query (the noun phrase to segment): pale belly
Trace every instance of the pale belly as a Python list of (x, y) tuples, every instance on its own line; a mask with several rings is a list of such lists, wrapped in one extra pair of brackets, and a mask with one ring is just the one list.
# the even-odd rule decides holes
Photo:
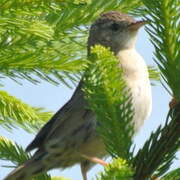
[(135, 112), (134, 116), (135, 128), (137, 130), (139, 129), (150, 114), (152, 107), (152, 102), (151, 89), (147, 67), (142, 57), (137, 53), (135, 49), (126, 49), (128, 50), (124, 50), (120, 51), (118, 55), (117, 55), (120, 60), (120, 65), (124, 71), (124, 77), (127, 84), (130, 89), (132, 94), (133, 104)]
[(130, 87), (132, 95), (132, 100), (134, 111), (135, 115), (134, 113), (133, 121), (135, 124), (135, 128), (137, 132), (141, 126), (142, 126), (144, 122), (149, 116), (151, 112), (152, 106), (152, 100), (151, 89), (149, 79), (144, 79), (137, 81), (137, 80), (130, 83), (128, 83), (129, 88)]

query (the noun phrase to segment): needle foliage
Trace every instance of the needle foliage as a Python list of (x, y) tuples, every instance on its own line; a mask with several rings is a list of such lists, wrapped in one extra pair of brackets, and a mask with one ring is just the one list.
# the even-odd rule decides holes
[(39, 128), (40, 125), (44, 123), (51, 117), (51, 113), (50, 112), (46, 112), (42, 109), (44, 108), (36, 108), (24, 103), (19, 99), (18, 99), (15, 97), (10, 95), (6, 92), (4, 91), (0, 91), (0, 125), (5, 128), (9, 130), (12, 130), (13, 127), (17, 127), (17, 126), (22, 128), (28, 132), (36, 132)]
[(132, 143), (132, 137), (134, 133), (132, 120), (133, 116), (133, 109), (131, 105), (131, 96), (129, 91), (123, 78), (123, 72), (119, 67), (118, 69), (119, 63), (117, 59), (110, 50), (108, 50), (102, 46), (96, 45), (91, 51), (90, 63), (85, 73), (84, 81), (85, 85), (84, 92), (85, 90), (86, 97), (89, 103), (89, 108), (95, 113), (100, 127), (97, 129), (104, 140), (108, 151), (112, 157), (121, 157), (127, 159), (129, 158), (129, 150)]
[[(9, 168), (15, 167), (22, 164), (26, 161), (31, 157), (31, 155), (26, 153), (22, 147), (4, 137), (0, 136), (0, 147), (1, 151), (0, 152), (0, 158), (1, 160), (5, 160), (12, 161), (10, 162), (14, 164), (10, 166), (11, 165), (3, 166), (6, 167), (11, 167)], [(69, 180), (64, 178), (58, 177), (49, 177), (51, 176), (45, 173), (44, 173), (39, 175), (38, 175), (32, 178), (34, 179), (31, 180)]]

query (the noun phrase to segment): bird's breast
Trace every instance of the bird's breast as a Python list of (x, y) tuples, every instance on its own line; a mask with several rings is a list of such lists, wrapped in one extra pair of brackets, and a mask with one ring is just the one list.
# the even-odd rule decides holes
[(137, 53), (135, 49), (131, 49), (129, 50), (125, 50), (121, 51), (118, 55), (119, 61), (120, 59), (120, 64), (124, 72), (124, 77), (128, 87), (129, 87), (132, 95), (132, 101), (135, 113), (134, 115), (135, 129), (137, 130), (140, 128), (144, 121), (150, 115), (152, 103), (151, 90), (149, 76), (146, 64), (142, 57)]

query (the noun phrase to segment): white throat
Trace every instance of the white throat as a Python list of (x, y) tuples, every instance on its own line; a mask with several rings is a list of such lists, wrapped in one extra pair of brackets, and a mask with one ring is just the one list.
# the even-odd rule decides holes
[(137, 31), (131, 32), (124, 31), (120, 33), (118, 38), (115, 40), (120, 42), (119, 43), (119, 44), (121, 48), (120, 49), (120, 50), (129, 49), (135, 49), (135, 46), (137, 38)]

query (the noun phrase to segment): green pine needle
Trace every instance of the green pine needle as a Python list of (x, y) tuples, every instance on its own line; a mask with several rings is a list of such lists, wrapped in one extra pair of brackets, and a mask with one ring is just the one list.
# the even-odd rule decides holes
[(180, 5), (180, 1), (178, 0), (163, 0), (159, 1), (155, 0), (143, 0), (147, 14), (147, 15), (143, 17), (149, 22), (149, 26), (147, 26), (146, 30), (149, 35), (150, 35), (151, 41), (154, 46), (155, 50), (155, 57), (154, 59), (158, 66), (161, 72), (161, 76), (163, 77), (165, 83), (164, 87), (165, 86), (171, 87), (170, 88), (173, 93), (173, 95), (179, 102), (180, 100), (180, 60), (179, 62), (180, 56), (180, 43), (179, 39), (180, 35), (179, 26), (179, 21), (180, 13), (179, 9)]
[(133, 116), (133, 112), (131, 104), (131, 98), (130, 93), (123, 78), (123, 73), (119, 66), (119, 62), (110, 50), (104, 47), (97, 45), (91, 49), (91, 53), (89, 65), (85, 74), (84, 81), (84, 89), (87, 99), (89, 103), (89, 108), (96, 114), (99, 126), (98, 127), (98, 131), (102, 137), (105, 143), (108, 152), (114, 157), (121, 157), (125, 159), (129, 159), (129, 149), (132, 142), (132, 136), (134, 132), (133, 128), (133, 124), (131, 121)]
[(149, 78), (153, 81), (160, 81), (160, 72), (157, 70), (158, 69), (152, 66), (149, 66), (148, 69), (149, 74)]
[(69, 178), (59, 177), (51, 177), (51, 180), (71, 180)]
[(160, 179), (165, 180), (180, 180), (180, 168), (176, 168), (178, 169), (175, 169), (169, 172), (164, 176)]
[(0, 125), (9, 130), (10, 130), (14, 127), (15, 128), (20, 127), (29, 132), (35, 132), (53, 115), (49, 112), (45, 112), (43, 108), (38, 108), (32, 107), (24, 103), (20, 100), (15, 97), (10, 95), (6, 92), (4, 91), (0, 91)]
[(112, 163), (111, 163), (105, 167), (104, 172), (100, 173), (100, 174), (97, 178), (97, 180), (133, 180), (133, 171), (131, 167), (130, 168), (126, 161), (127, 160), (120, 159), (122, 158), (116, 158), (118, 159), (114, 159)]
[(78, 79), (70, 74), (76, 74), (83, 70), (83, 60), (86, 55), (86, 48), (88, 28), (89, 24), (103, 12), (110, 10), (120, 10), (123, 12), (129, 11), (134, 12), (136, 8), (142, 6), (141, 0), (136, 0), (130, 3), (129, 0), (113, 0), (109, 1), (103, 0), (99, 1), (93, 0), (76, 0), (72, 1), (68, 0), (54, 1), (46, 0), (30, 1), (10, 0), (12, 1), (1, 0), (0, 13), (0, 77), (8, 77), (17, 82), (22, 83), (21, 79), (25, 79), (36, 84), (43, 80), (53, 84), (63, 83), (68, 86), (67, 79), (69, 79), (73, 81)]
[(135, 180), (144, 179), (146, 179), (152, 177), (159, 177), (163, 175), (164, 173), (168, 171), (172, 163), (176, 156), (176, 152), (178, 152), (178, 148), (180, 147), (180, 141), (179, 137), (180, 127), (179, 125), (180, 121), (180, 104), (177, 104), (174, 109), (170, 109), (169, 114), (168, 114), (166, 123), (163, 128), (161, 125), (160, 125), (155, 132), (151, 133), (151, 135), (144, 145), (143, 148), (140, 149), (137, 154), (134, 158), (132, 162), (135, 169)]
[[(0, 136), (0, 159), (7, 161), (11, 161), (14, 165), (13, 167), (18, 167), (16, 166), (20, 165), (30, 158), (30, 154), (28, 154), (24, 151), (22, 147), (14, 143), (8, 139), (4, 137)], [(50, 176), (44, 173), (39, 175), (38, 175), (33, 178), (33, 180), (51, 180)], [(13, 166), (3, 166), (6, 167), (11, 167)]]

